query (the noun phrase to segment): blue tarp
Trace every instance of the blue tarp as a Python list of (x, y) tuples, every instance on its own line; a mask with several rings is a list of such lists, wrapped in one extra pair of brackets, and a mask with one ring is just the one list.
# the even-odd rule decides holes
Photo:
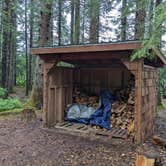
[(115, 99), (111, 91), (107, 90), (103, 90), (101, 93), (100, 97), (101, 103), (100, 107), (93, 113), (88, 117), (90, 118), (80, 118), (77, 113), (77, 115), (76, 117), (72, 116), (72, 117), (68, 115), (71, 115), (71, 112), (69, 112), (74, 110), (70, 108), (69, 107), (67, 118), (70, 121), (80, 123), (90, 124), (99, 126), (105, 128), (109, 130), (111, 129), (110, 126), (110, 121), (111, 111), (112, 103), (114, 100)]

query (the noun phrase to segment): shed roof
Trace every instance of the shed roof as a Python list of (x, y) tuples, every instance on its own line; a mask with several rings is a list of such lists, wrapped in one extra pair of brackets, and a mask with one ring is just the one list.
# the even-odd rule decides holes
[(31, 48), (31, 53), (34, 54), (39, 55), (48, 54), (52, 54), (69, 53), (73, 53), (90, 52), (95, 52), (112, 51), (119, 51), (130, 50), (137, 49), (141, 47), (141, 42), (137, 41), (131, 41), (129, 42), (122, 42), (108, 43), (94, 44), (76, 45), (61, 46), (53, 47), (47, 47)]
[[(49, 58), (53, 59), (54, 58), (61, 57), (61, 60), (65, 60), (66, 62), (78, 64), (80, 59), (81, 60), (88, 60), (92, 59), (101, 60), (108, 59), (111, 57), (116, 58), (120, 58), (126, 56), (130, 56), (134, 50), (141, 48), (141, 42), (139, 41), (127, 41), (123, 42), (107, 43), (96, 44), (76, 45), (61, 46), (55, 47), (47, 47), (31, 48), (31, 54), (39, 55), (41, 58), (45, 59)], [(166, 60), (159, 49), (152, 49), (152, 51), (156, 54), (158, 58), (157, 58), (160, 63), (156, 66), (158, 67), (166, 65)]]

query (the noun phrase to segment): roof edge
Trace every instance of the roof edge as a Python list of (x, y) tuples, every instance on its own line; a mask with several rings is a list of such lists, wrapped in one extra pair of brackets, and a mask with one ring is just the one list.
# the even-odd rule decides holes
[(77, 45), (64, 46), (52, 47), (47, 47), (31, 48), (30, 51), (31, 54), (42, 55), (47, 54), (51, 54), (68, 53), (73, 53), (88, 52), (92, 52), (109, 51), (115, 51), (132, 50), (137, 49), (141, 47), (141, 42), (139, 41), (133, 41), (131, 42), (126, 42), (108, 43), (95, 44)]

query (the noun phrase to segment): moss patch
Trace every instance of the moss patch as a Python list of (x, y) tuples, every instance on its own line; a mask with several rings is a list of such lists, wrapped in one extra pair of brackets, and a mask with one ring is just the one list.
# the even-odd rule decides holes
[(4, 117), (3, 116), (13, 115), (17, 115), (21, 113), (22, 109), (12, 109), (14, 110), (9, 110), (2, 112), (0, 112), (0, 116)]

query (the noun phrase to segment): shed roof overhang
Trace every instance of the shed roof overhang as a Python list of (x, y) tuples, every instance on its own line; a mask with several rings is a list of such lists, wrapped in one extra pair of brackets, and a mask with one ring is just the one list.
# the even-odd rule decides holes
[[(67, 62), (73, 64), (79, 64), (86, 63), (84, 64), (98, 63), (96, 64), (101, 63), (106, 64), (104, 63), (109, 63), (109, 60), (116, 62), (118, 58), (119, 59), (124, 58), (129, 58), (134, 50), (141, 48), (141, 42), (137, 41), (132, 41), (128, 42), (124, 42), (97, 44), (77, 45), (51, 47), (31, 48), (30, 53), (31, 51), (31, 54), (39, 55), (42, 59), (46, 61), (49, 60), (58, 59), (58, 60)], [(161, 52), (157, 49), (152, 49), (152, 50), (157, 56), (157, 61), (153, 62), (149, 62), (154, 66), (157, 67), (161, 67), (165, 65), (166, 65), (166, 59), (163, 57)]]

